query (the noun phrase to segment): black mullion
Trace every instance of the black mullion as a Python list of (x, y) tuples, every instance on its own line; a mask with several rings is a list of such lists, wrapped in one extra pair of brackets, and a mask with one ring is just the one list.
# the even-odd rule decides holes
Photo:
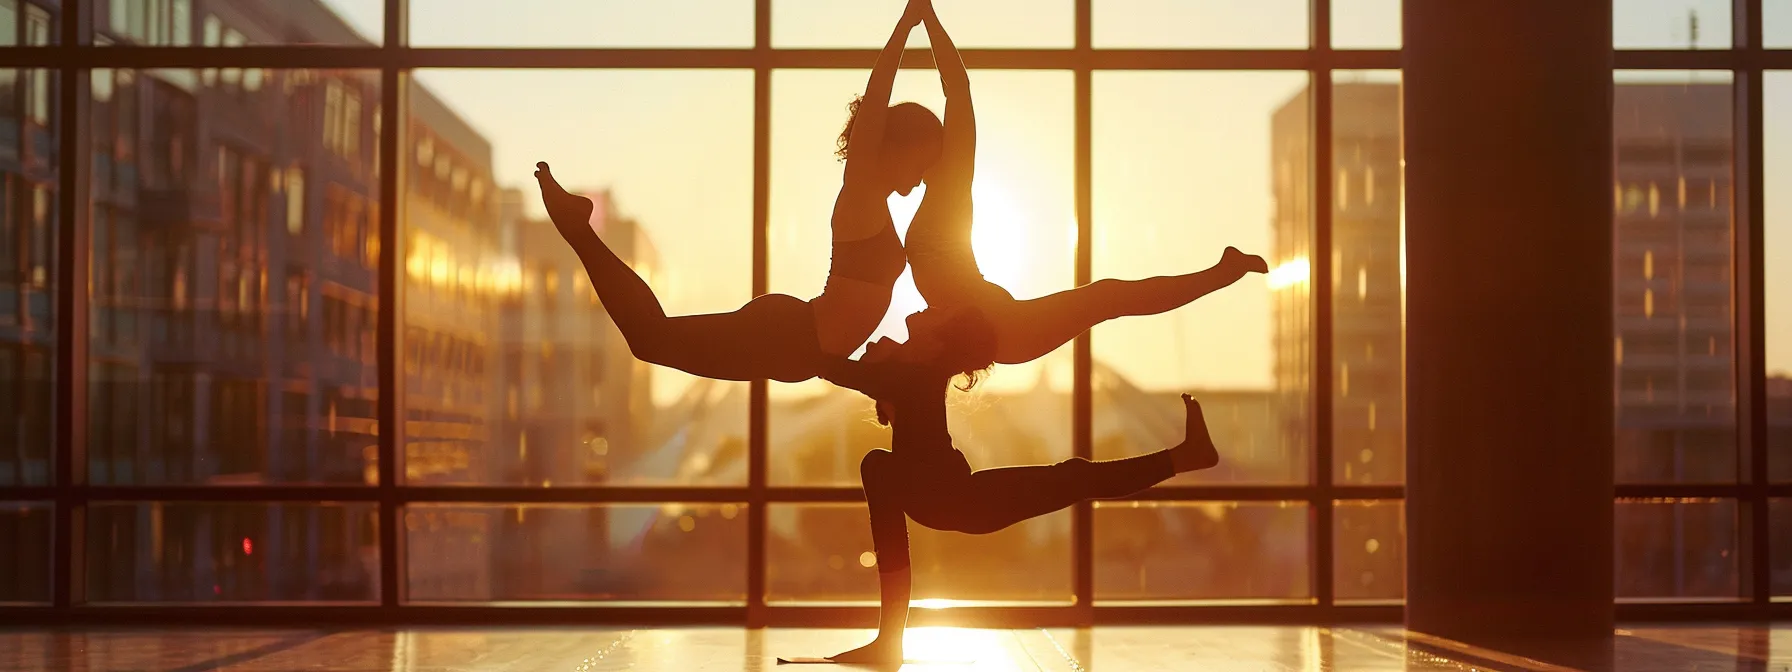
[[(296, 45), (261, 45), (229, 48), (207, 47), (78, 46), (0, 47), (0, 67), (136, 68), (140, 69), (250, 67), (281, 69), (488, 68), (521, 69), (619, 68), (640, 69), (745, 69), (762, 67), (808, 69), (867, 69), (875, 63), (877, 49), (807, 49), (461, 48), (419, 48), (400, 46), (325, 47)], [(1314, 68), (1315, 50), (1185, 49), (1095, 49), (971, 48), (963, 51), (964, 62), (973, 69), (1212, 70), (1297, 70)], [(1729, 52), (1708, 52), (1619, 52), (1640, 67), (1704, 68), (1730, 68)], [(1334, 66), (1358, 69), (1392, 69), (1400, 67), (1399, 50), (1354, 50), (1325, 55)], [(933, 68), (931, 51), (918, 49), (905, 53), (904, 68)]]
[[(1074, 285), (1081, 286), (1092, 282), (1092, 76), (1087, 57), (1091, 50), (1092, 0), (1075, 0), (1075, 51), (1079, 56), (1074, 76), (1074, 174), (1077, 235), (1074, 266)], [(1092, 358), (1092, 333), (1085, 330), (1073, 342), (1072, 445), (1074, 457), (1093, 459)], [(1080, 501), (1072, 510), (1073, 593), (1080, 625), (1092, 625), (1094, 593), (1093, 503)]]
[(1764, 197), (1764, 75), (1757, 57), (1762, 48), (1762, 0), (1734, 0), (1732, 4), (1736, 51), (1742, 55), (1740, 66), (1734, 73), (1735, 140), (1733, 194), (1734, 220), (1740, 229), (1734, 235), (1734, 300), (1733, 321), (1737, 330), (1734, 346), (1738, 431), (1747, 471), (1738, 481), (1749, 485), (1743, 509), (1746, 578), (1742, 581), (1743, 597), (1760, 606), (1772, 600), (1771, 527), (1769, 517), (1765, 368)]
[[(72, 500), (78, 505), (98, 501), (168, 501), (228, 503), (253, 502), (362, 502), (498, 504), (608, 504), (681, 502), (692, 503), (754, 503), (753, 488), (738, 486), (702, 487), (631, 487), (587, 486), (546, 488), (521, 486), (396, 486), (389, 496), (376, 487), (294, 485), (272, 486), (107, 486), (83, 488)], [(1153, 488), (1110, 501), (1307, 501), (1321, 497), (1312, 485), (1170, 485)], [(864, 501), (862, 489), (851, 485), (780, 487), (767, 486), (757, 500), (772, 503), (851, 503)], [(1627, 485), (1619, 489), (1620, 498), (1747, 498), (1749, 494), (1731, 485)], [(1403, 498), (1404, 486), (1334, 485), (1326, 496), (1346, 500), (1386, 500)], [(18, 499), (46, 499), (54, 496), (55, 487), (16, 488)], [(1791, 494), (1792, 484), (1772, 489), (1780, 495)]]
[[(89, 220), (86, 214), (87, 197), (86, 104), (85, 70), (69, 63), (50, 62), (37, 67), (48, 70), (34, 76), (57, 75), (58, 113), (54, 128), (57, 139), (57, 256), (54, 274), (56, 342), (53, 391), (55, 396), (54, 425), (56, 449), (53, 480), (58, 496), (53, 515), (52, 606), (65, 609), (83, 602), (84, 552), (80, 490), (85, 484), (87, 425), (87, 376)], [(85, 35), (81, 2), (64, 2), (58, 40), (65, 45), (79, 44)], [(29, 125), (29, 110), (21, 110), (20, 124)]]
[(1666, 484), (1643, 484), (1629, 483), (1615, 485), (1615, 496), (1619, 499), (1731, 499), (1746, 501), (1755, 495), (1755, 491), (1761, 489), (1746, 483)]
[(1310, 0), (1311, 44), (1314, 64), (1310, 71), (1313, 163), (1312, 196), (1314, 237), (1310, 255), (1310, 299), (1313, 305), (1312, 425), (1310, 429), (1313, 449), (1311, 482), (1316, 492), (1310, 514), (1313, 595), (1319, 608), (1329, 608), (1334, 604), (1333, 483), (1333, 307), (1332, 302), (1333, 146), (1333, 86), (1331, 71), (1331, 0)]
[(399, 160), (408, 126), (408, 101), (405, 95), (406, 73), (390, 64), (405, 47), (408, 24), (408, 0), (384, 0), (384, 44), (378, 52), (389, 59), (380, 71), (382, 128), (379, 139), (380, 209), (379, 307), (376, 328), (376, 350), (378, 385), (378, 482), (377, 486), (380, 577), (380, 606), (385, 609), (397, 609), (402, 603), (404, 574), (400, 531), (399, 455), (404, 439), (404, 422), (402, 324), (403, 319), (402, 212), (401, 177), (407, 162)]
[[(753, 139), (753, 189), (752, 252), (750, 286), (753, 297), (765, 294), (769, 288), (768, 254), (771, 90), (772, 71), (769, 66), (771, 45), (771, 0), (755, 0), (755, 15)], [(747, 534), (747, 620), (750, 627), (763, 626), (765, 588), (767, 571), (766, 546), (767, 523), (766, 498), (769, 442), (769, 381), (759, 379), (749, 382), (749, 437)]]

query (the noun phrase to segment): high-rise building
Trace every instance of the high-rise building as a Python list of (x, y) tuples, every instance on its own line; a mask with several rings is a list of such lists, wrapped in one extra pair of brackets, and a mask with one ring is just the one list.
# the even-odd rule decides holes
[(1334, 483), (1384, 484), (1401, 482), (1404, 471), (1404, 354), (1400, 138), (1401, 118), (1398, 83), (1337, 83), (1333, 88), (1333, 110), (1316, 112), (1332, 114), (1334, 175), (1332, 204), (1312, 204), (1310, 92), (1298, 93), (1273, 114), (1271, 148), (1275, 207), (1271, 253), (1276, 389), (1284, 398), (1283, 440), (1311, 445), (1311, 411), (1293, 412), (1311, 406), (1312, 332), (1311, 259), (1324, 252), (1312, 250), (1314, 207), (1332, 208), (1331, 271)]
[[(378, 76), (372, 71), (226, 69), (152, 70), (95, 70), (90, 89), (92, 271), (88, 475), (93, 484), (373, 484), (377, 477), (376, 357), (380, 239), (377, 145), (382, 126)], [(489, 143), (423, 87), (412, 84), (407, 128), (417, 164), (407, 166), (404, 277), (406, 474), (411, 483), (450, 473), (463, 482), (483, 482), (494, 468), (485, 459), (495, 405), (484, 396), (497, 374), (486, 351), (498, 320), (495, 268), (501, 266)], [(90, 576), (89, 595), (94, 600), (371, 599), (377, 595), (375, 515), (370, 505), (195, 505), (148, 503), (89, 508), (90, 553), (105, 569)], [(296, 43), (367, 44), (318, 0), (172, 0), (154, 3), (94, 3), (95, 42), (180, 46)], [(13, 149), (25, 156), (40, 156), (51, 144), (44, 128), (20, 124), (27, 131)], [(444, 554), (430, 565), (456, 576), (454, 555)], [(18, 311), (30, 317), (33, 297), (26, 296)], [(408, 577), (429, 582), (428, 570)]]
[(1614, 87), (1614, 232), (1615, 376), (1617, 428), (1617, 476), (1620, 482), (1716, 482), (1736, 478), (1735, 383), (1733, 364), (1732, 260), (1733, 256), (1731, 87), (1727, 84), (1624, 84)]
[[(0, 404), (0, 487), (51, 484), (50, 445), (52, 436), (51, 385), (55, 343), (52, 287), (54, 282), (58, 150), (54, 132), (55, 72), (40, 70), (0, 69), (0, 399), (9, 400)], [(26, 1), (0, 3), (0, 42), (38, 46), (51, 44), (55, 3)]]

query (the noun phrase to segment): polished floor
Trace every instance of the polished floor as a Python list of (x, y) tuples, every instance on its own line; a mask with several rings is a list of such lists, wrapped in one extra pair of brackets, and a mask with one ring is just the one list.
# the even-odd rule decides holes
[[(53, 670), (121, 672), (279, 671), (434, 672), (514, 671), (523, 672), (689, 671), (865, 669), (849, 666), (779, 665), (776, 658), (823, 655), (856, 646), (870, 633), (856, 630), (792, 629), (709, 628), (614, 628), (262, 630), (236, 629), (117, 629), (0, 631), (0, 670)], [(1392, 627), (1099, 627), (1091, 629), (997, 630), (916, 627), (909, 633), (906, 670), (1065, 672), (1174, 670), (1251, 671), (1507, 670), (1542, 671), (1589, 669), (1708, 672), (1792, 670), (1792, 624), (1780, 626), (1654, 626), (1620, 629), (1608, 650), (1575, 653), (1591, 664), (1569, 665), (1407, 633)]]

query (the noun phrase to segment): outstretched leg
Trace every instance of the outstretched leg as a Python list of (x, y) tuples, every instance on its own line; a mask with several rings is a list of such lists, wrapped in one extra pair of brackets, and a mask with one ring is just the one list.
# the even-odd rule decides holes
[(699, 376), (734, 381), (768, 378), (793, 383), (813, 377), (815, 343), (813, 314), (807, 305), (794, 297), (772, 294), (760, 296), (738, 310), (725, 313), (669, 317), (649, 284), (602, 241), (590, 225), (594, 205), (589, 199), (569, 193), (553, 178), (547, 163), (538, 163), (537, 175), (545, 206), (554, 224), (579, 257), (603, 306), (638, 360), (674, 368)]
[(912, 510), (917, 522), (933, 527), (981, 535), (1001, 530), (1018, 522), (1061, 510), (1083, 500), (1120, 498), (1159, 484), (1177, 474), (1216, 467), (1219, 457), (1208, 432), (1200, 404), (1187, 394), (1182, 396), (1187, 414), (1184, 442), (1166, 450), (1115, 460), (1097, 461), (1075, 458), (1051, 465), (999, 468), (974, 471), (957, 497), (941, 498), (947, 506), (935, 511)]
[(1249, 273), (1267, 273), (1267, 265), (1263, 258), (1227, 247), (1219, 262), (1207, 270), (1178, 276), (1164, 276), (1128, 281), (1108, 279), (1038, 298), (982, 308), (995, 323), (1000, 344), (996, 361), (1005, 364), (1025, 363), (1043, 356), (1096, 325), (1114, 318), (1160, 314), (1185, 305), (1236, 282)]
[(590, 199), (567, 192), (552, 175), (548, 163), (537, 163), (536, 176), (541, 189), (544, 204), (551, 219), (560, 233), (579, 256), (603, 305), (627, 340), (634, 342), (638, 337), (649, 338), (669, 319), (649, 284), (605, 244), (591, 226), (594, 205)]

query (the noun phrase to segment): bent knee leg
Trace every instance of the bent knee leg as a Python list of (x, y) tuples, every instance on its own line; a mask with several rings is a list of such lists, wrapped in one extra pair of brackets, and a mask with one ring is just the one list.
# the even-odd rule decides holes
[(896, 466), (894, 462), (895, 458), (893, 451), (882, 449), (874, 449), (867, 452), (860, 462), (860, 472), (861, 478), (866, 484), (887, 482), (893, 475)]

